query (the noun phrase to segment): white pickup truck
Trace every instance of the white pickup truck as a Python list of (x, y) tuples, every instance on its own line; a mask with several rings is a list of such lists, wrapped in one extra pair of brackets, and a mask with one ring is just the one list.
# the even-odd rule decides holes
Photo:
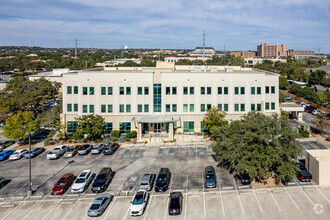
[(52, 151), (47, 154), (47, 159), (57, 159), (61, 157), (67, 150), (69, 147), (66, 145), (59, 145), (55, 147)]

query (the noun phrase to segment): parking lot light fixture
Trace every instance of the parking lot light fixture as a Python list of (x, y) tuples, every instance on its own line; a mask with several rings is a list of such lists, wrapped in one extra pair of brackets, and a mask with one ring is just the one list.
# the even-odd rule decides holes
[(27, 135), (29, 138), (29, 186), (28, 195), (29, 197), (32, 196), (33, 190), (32, 192), (32, 187), (31, 172), (31, 135), (35, 134), (34, 133), (33, 131), (29, 132), (26, 132), (25, 135)]

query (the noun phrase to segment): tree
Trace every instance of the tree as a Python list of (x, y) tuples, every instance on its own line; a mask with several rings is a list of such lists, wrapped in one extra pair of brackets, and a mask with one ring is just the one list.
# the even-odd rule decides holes
[(280, 89), (285, 89), (289, 84), (286, 77), (280, 76), (279, 79), (279, 85)]
[(232, 55), (230, 59), (230, 65), (233, 66), (242, 66), (243, 68), (244, 64), (244, 60), (243, 58), (238, 56), (239, 57), (236, 57)]
[(40, 120), (40, 124), (41, 126), (50, 127), (58, 127), (58, 125), (60, 122), (60, 115), (62, 112), (62, 104), (59, 104), (53, 107), (48, 110), (42, 112), (38, 117)]
[(324, 130), (328, 130), (330, 126), (330, 120), (324, 115), (320, 113), (316, 115), (316, 119), (315, 119), (311, 121), (321, 133), (322, 135), (323, 131)]
[(287, 121), (289, 120), (289, 113), (281, 109), (281, 116), (280, 116), (282, 120)]
[(286, 97), (283, 93), (279, 92), (279, 103), (285, 102), (286, 101)]
[(103, 125), (104, 121), (103, 117), (99, 115), (90, 114), (88, 115), (84, 115), (75, 119), (77, 123), (77, 127), (73, 135), (75, 139), (79, 139), (83, 137), (84, 137), (85, 134), (89, 136), (93, 140), (100, 138), (103, 133), (104, 129)]
[(318, 91), (315, 93), (313, 93), (313, 99), (318, 103), (321, 105), (325, 105), (324, 104), (329, 101), (326, 93), (322, 91)]
[(207, 110), (207, 114), (204, 116), (203, 121), (203, 125), (209, 133), (212, 133), (212, 129), (217, 127), (221, 126), (226, 123), (226, 122), (225, 118), (226, 114), (225, 112), (221, 112), (217, 107), (212, 107), (208, 109)]
[(34, 120), (33, 118), (34, 114), (31, 112), (25, 112), (19, 111), (14, 115), (6, 120), (6, 124), (3, 127), (4, 133), (3, 131), (4, 136), (10, 139), (24, 139), (28, 136), (24, 134), (27, 132), (31, 132), (32, 131), (37, 134), (40, 130), (40, 120), (38, 119)]
[(278, 180), (282, 181), (288, 178), (293, 178), (297, 171), (294, 161), (300, 153), (300, 149), (297, 140), (297, 132), (291, 127), (289, 123), (276, 115), (268, 116), (255, 112), (250, 112), (240, 120), (235, 121), (217, 128), (213, 129), (213, 135), (216, 141), (212, 146), (213, 150), (216, 154), (216, 160), (235, 172), (240, 175), (245, 173), (259, 181), (263, 182), (275, 172), (278, 176)]

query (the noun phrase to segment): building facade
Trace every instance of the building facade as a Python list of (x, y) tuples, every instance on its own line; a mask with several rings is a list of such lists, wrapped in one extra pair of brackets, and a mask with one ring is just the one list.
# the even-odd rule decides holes
[(256, 52), (252, 51), (234, 51), (229, 53), (231, 54), (229, 55), (232, 55), (236, 57), (249, 58), (257, 57), (256, 56)]
[(63, 74), (63, 108), (62, 121), (66, 126), (68, 132), (73, 132), (76, 126), (75, 118), (86, 114), (98, 114), (105, 118), (105, 127), (106, 133), (116, 129), (125, 134), (135, 129), (138, 134), (138, 140), (143, 140), (143, 136), (154, 135), (159, 135), (166, 139), (172, 140), (175, 133), (193, 133), (203, 131), (204, 127), (202, 121), (207, 109), (214, 106), (227, 113), (227, 120), (239, 119), (250, 111), (258, 111), (267, 114), (279, 113), (278, 75), (258, 70), (253, 70), (248, 68), (216, 66), (175, 66), (171, 63), (159, 62), (158, 67), (134, 68), (106, 68), (102, 71), (80, 71), (73, 74)]
[(276, 45), (268, 44), (261, 43), (261, 44), (257, 46), (257, 56), (262, 57), (274, 57), (276, 58), (280, 56), (282, 57), (285, 56), (285, 55), (287, 51), (287, 46), (284, 44), (280, 45)]
[[(202, 47), (196, 47), (195, 50), (189, 53), (190, 56), (203, 56), (204, 52), (204, 48)], [(215, 51), (213, 47), (205, 47), (205, 56), (207, 57), (211, 57), (215, 55)]]
[(244, 58), (244, 62), (246, 67), (253, 67), (258, 64), (262, 64), (265, 60), (269, 60), (275, 63), (275, 62), (279, 62), (286, 63), (287, 61), (286, 59), (272, 58), (257, 58), (253, 57), (255, 58)]

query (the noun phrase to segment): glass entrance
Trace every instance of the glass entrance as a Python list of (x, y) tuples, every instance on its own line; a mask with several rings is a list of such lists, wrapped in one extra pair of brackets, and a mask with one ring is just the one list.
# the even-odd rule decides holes
[(155, 123), (154, 126), (154, 133), (161, 133), (161, 123)]

